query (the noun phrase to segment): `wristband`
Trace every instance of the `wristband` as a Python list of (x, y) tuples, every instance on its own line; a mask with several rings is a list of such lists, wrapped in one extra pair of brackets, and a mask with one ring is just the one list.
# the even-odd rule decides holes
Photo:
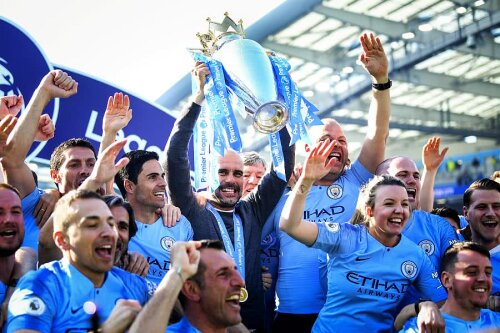
[(429, 301), (430, 300), (424, 299), (419, 299), (418, 301), (414, 303), (414, 307), (416, 315), (418, 316), (419, 312), (419, 307), (421, 303)]
[(392, 81), (389, 79), (388, 78), (388, 82), (384, 83), (372, 83), (372, 88), (380, 91), (390, 89), (392, 85)]

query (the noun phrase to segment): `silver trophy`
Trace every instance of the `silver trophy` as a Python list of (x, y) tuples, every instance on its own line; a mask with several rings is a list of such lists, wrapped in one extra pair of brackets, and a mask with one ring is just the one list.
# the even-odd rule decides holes
[(209, 18), (209, 31), (205, 34), (197, 34), (203, 47), (204, 54), (221, 62), (226, 72), (238, 89), (232, 89), (245, 106), (246, 112), (252, 116), (254, 129), (266, 134), (275, 133), (285, 126), (289, 116), (289, 111), (286, 105), (279, 100), (272, 65), (268, 55), (261, 45), (252, 40), (246, 39), (241, 20), (237, 24), (225, 13), (225, 17), (222, 23), (212, 22)]

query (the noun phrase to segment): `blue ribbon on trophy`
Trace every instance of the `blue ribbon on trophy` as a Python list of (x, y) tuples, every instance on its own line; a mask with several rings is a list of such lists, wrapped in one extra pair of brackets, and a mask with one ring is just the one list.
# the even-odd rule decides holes
[[(305, 126), (321, 125), (321, 120), (313, 113), (318, 110), (303, 97), (295, 84), (290, 77), (289, 71), (291, 67), (285, 59), (267, 53), (257, 42), (245, 38), (241, 19), (237, 24), (225, 13), (224, 20), (220, 23), (212, 22), (209, 18), (209, 31), (205, 34), (197, 34), (203, 47), (201, 51), (193, 52), (194, 60), (207, 64), (211, 73), (205, 86), (206, 103), (209, 110), (209, 115), (213, 135), (212, 148), (221, 156), (227, 148), (241, 152), (241, 139), (234, 114), (234, 110), (243, 115), (248, 114), (252, 117), (254, 129), (268, 135), (273, 161), (273, 165), (280, 178), (285, 179), (283, 154), (278, 131), (286, 126), (291, 136), (291, 145), (300, 140), (311, 143)], [(194, 145), (196, 157), (200, 148)], [(195, 171), (195, 178), (200, 176)], [(196, 126), (195, 132), (201, 129)]]

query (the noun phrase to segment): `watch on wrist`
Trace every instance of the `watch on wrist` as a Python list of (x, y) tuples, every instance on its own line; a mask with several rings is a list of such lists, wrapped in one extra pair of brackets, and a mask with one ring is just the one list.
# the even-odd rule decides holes
[(388, 78), (388, 82), (384, 83), (372, 83), (372, 88), (380, 91), (390, 89), (392, 85), (392, 81), (389, 79)]

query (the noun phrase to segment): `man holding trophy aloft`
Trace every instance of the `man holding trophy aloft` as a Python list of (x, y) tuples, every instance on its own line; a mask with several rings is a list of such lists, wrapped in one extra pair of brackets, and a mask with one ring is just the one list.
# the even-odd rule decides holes
[[(222, 67), (218, 61), (200, 54), (193, 73), (196, 84), (193, 102), (177, 119), (167, 144), (166, 170), (171, 200), (191, 222), (194, 233), (194, 239), (218, 239), (223, 241), (227, 253), (233, 257), (239, 272), (245, 281), (245, 287), (242, 291), (240, 299), (242, 321), (248, 328), (264, 332), (264, 292), (261, 279), (260, 248), (262, 226), (274, 208), (285, 188), (294, 166), (294, 146), (290, 144), (290, 136), (283, 122), (276, 127), (272, 125), (288, 117), (286, 113), (287, 105), (277, 99), (277, 88), (271, 85), (271, 100), (266, 100), (261, 96), (270, 92), (251, 91), (248, 87), (259, 86), (242, 77), (245, 71), (252, 78), (255, 67), (261, 84), (267, 85), (262, 78), (266, 77), (274, 77), (270, 63), (267, 59), (271, 73), (264, 73), (260, 64), (253, 68), (242, 70), (231, 69), (239, 74), (228, 76), (226, 64)], [(270, 134), (270, 139), (273, 143), (274, 168), (263, 179), (258, 189), (242, 200), (243, 172), (243, 162), (237, 151), (242, 147), (234, 116), (229, 108), (238, 108), (254, 111), (255, 116), (263, 119), (259, 124), (270, 132), (280, 128), (280, 132)], [(199, 144), (195, 143), (195, 165), (200, 159), (200, 173), (195, 173), (201, 183), (206, 182), (211, 169), (213, 174), (210, 180), (211, 193), (205, 198), (192, 191), (188, 153), (188, 145), (195, 129), (199, 124), (199, 138), (206, 140)], [(294, 117), (302, 122), (295, 124), (298, 129), (304, 129), (300, 106), (304, 103), (290, 79), (287, 86), (292, 93), (299, 108)], [(235, 310), (233, 302), (221, 296), (220, 313), (216, 316), (223, 327), (224, 313)], [(239, 32), (227, 34), (216, 41), (230, 44), (238, 41)], [(225, 21), (213, 30), (218, 30), (225, 22), (233, 28), (238, 26), (226, 16)], [(201, 110), (206, 94), (209, 110)], [(218, 49), (213, 38), (204, 36), (213, 43), (210, 48)], [(215, 313), (219, 311), (211, 304), (210, 309)], [(235, 95), (240, 101), (244, 99), (245, 106), (236, 100)], [(209, 113), (205, 118), (200, 112)], [(206, 157), (207, 151), (211, 154), (210, 158)], [(262, 53), (255, 56), (262, 59)], [(209, 128), (211, 132), (203, 132)]]

